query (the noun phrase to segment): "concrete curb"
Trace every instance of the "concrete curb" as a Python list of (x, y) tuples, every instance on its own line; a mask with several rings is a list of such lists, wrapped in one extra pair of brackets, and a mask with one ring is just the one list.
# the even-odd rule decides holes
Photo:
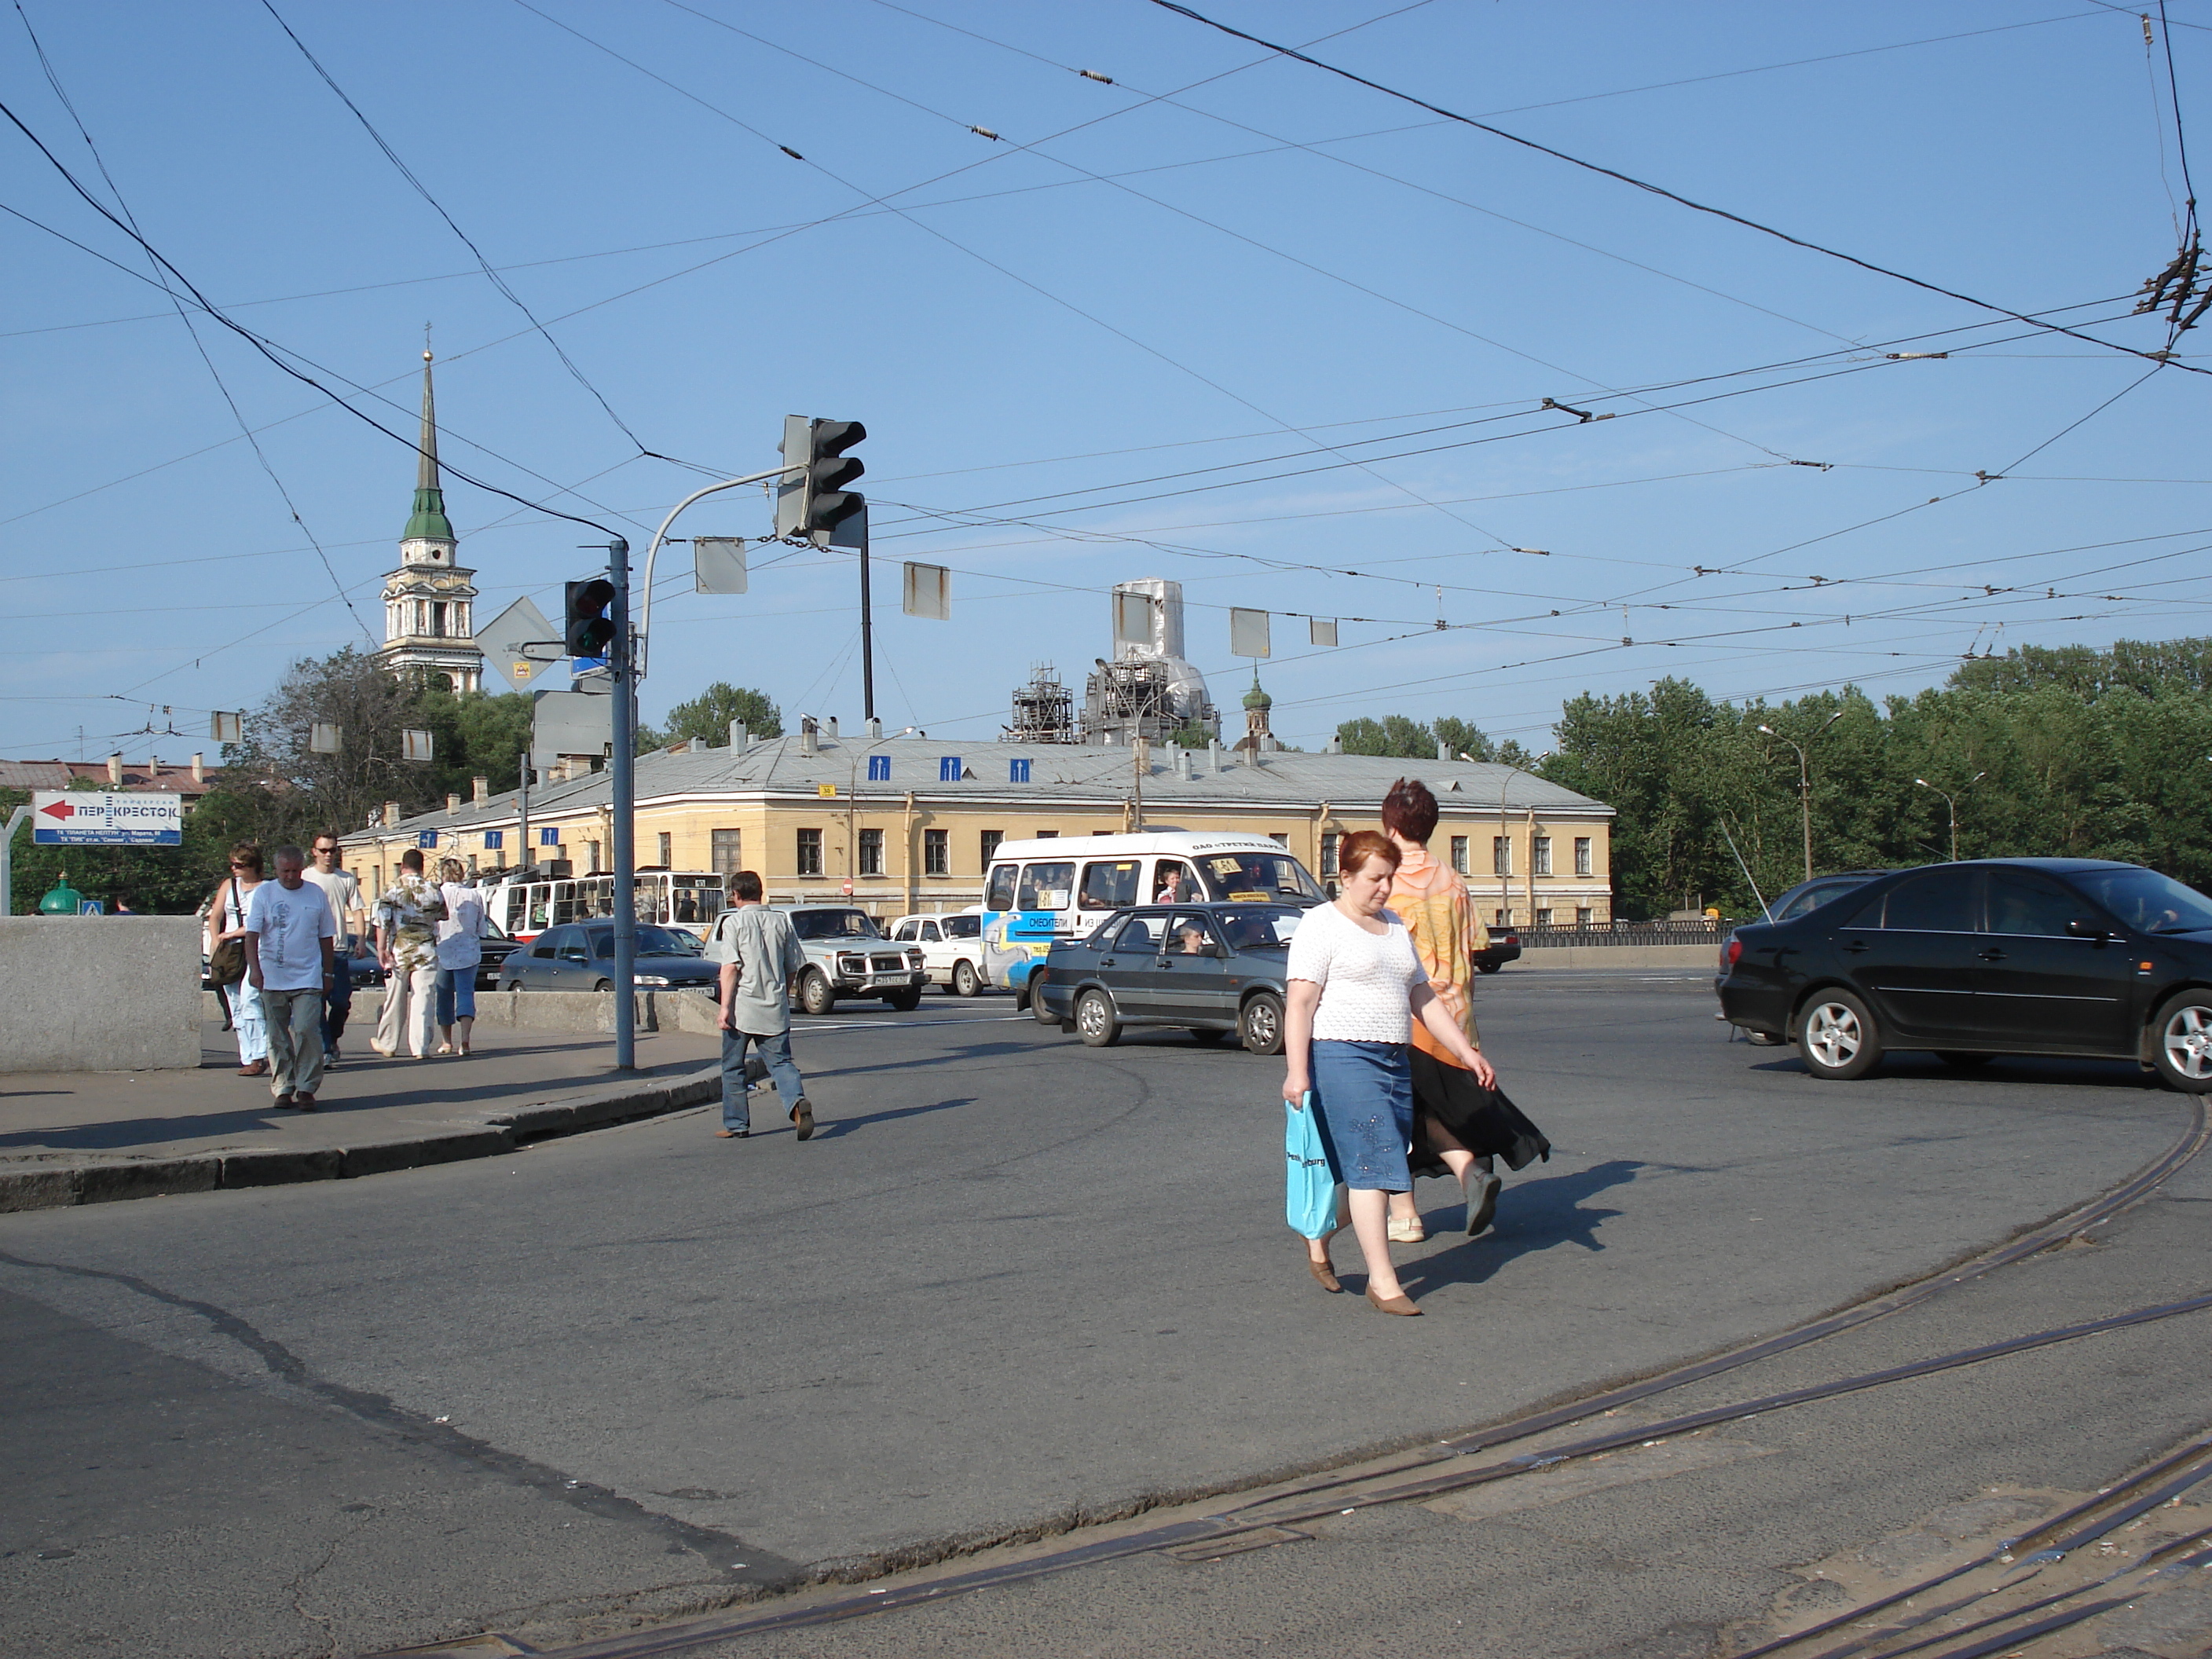
[(480, 1126), (325, 1149), (252, 1148), (156, 1159), (128, 1160), (0, 1171), (0, 1213), (218, 1190), (356, 1178), (509, 1152), (538, 1141), (659, 1115), (720, 1097), (719, 1066), (645, 1085), (623, 1085), (547, 1097), (486, 1113)]

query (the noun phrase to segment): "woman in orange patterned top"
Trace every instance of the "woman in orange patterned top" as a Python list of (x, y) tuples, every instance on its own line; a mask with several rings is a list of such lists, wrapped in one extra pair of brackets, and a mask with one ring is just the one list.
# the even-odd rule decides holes
[[(1431, 856), (1426, 845), (1436, 828), (1439, 811), (1434, 794), (1419, 780), (1399, 779), (1382, 803), (1382, 827), (1401, 855), (1387, 908), (1405, 924), (1438, 1001), (1478, 1051), (1481, 1044), (1472, 1000), (1473, 953), (1488, 944), (1487, 930), (1477, 917), (1463, 878)], [(1411, 1165), (1415, 1175), (1451, 1173), (1458, 1177), (1467, 1199), (1468, 1234), (1479, 1236), (1491, 1223), (1502, 1183), (1478, 1133), (1480, 1115), (1491, 1097), (1473, 1074), (1448, 1056), (1429, 1032), (1416, 1025), (1412, 1033), (1411, 1066), (1416, 1116)], [(1412, 1193), (1393, 1194), (1388, 1237), (1394, 1242), (1419, 1243), (1426, 1235)]]

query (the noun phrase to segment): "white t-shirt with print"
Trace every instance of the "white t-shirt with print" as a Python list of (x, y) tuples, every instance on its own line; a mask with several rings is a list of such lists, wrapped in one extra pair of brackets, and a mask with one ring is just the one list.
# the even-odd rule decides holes
[(1289, 944), (1286, 978), (1312, 981), (1322, 988), (1311, 1032), (1315, 1040), (1407, 1043), (1411, 1036), (1410, 993), (1413, 987), (1428, 981), (1405, 926), (1387, 909), (1378, 918), (1387, 925), (1383, 934), (1369, 933), (1330, 902), (1305, 910)]
[(335, 937), (336, 929), (328, 902), (319, 886), (303, 880), (299, 889), (289, 890), (273, 878), (257, 886), (249, 898), (245, 921), (247, 932), (258, 936), (258, 951), (264, 991), (321, 990), (325, 982), (321, 939)]

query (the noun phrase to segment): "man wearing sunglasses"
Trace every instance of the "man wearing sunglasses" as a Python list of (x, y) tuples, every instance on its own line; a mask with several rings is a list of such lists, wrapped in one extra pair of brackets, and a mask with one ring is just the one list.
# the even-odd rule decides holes
[(304, 878), (322, 890), (337, 928), (332, 975), (325, 995), (321, 1029), (327, 1065), (336, 1066), (340, 1058), (339, 1042), (349, 1018), (352, 998), (350, 960), (366, 931), (360, 884), (356, 877), (339, 867), (340, 848), (336, 835), (323, 831), (312, 839), (313, 867), (304, 872)]

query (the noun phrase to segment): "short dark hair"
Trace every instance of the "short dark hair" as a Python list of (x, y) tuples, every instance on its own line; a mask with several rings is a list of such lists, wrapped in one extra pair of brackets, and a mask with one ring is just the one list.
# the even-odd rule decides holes
[(1366, 862), (1371, 858), (1381, 858), (1394, 873), (1401, 864), (1401, 855), (1398, 848), (1385, 834), (1372, 830), (1361, 830), (1346, 836), (1340, 845), (1339, 868), (1341, 876), (1349, 877), (1361, 873)]
[(337, 831), (330, 830), (319, 830), (311, 836), (309, 844), (311, 851), (316, 842), (327, 839), (332, 842), (334, 851), (343, 854), (343, 842)]
[(1400, 836), (1411, 842), (1425, 844), (1432, 836), (1438, 818), (1438, 805), (1432, 793), (1420, 780), (1401, 777), (1394, 784), (1382, 803), (1382, 819), (1385, 832)]
[(410, 848), (403, 852), (399, 861), (402, 869), (410, 869), (420, 874), (423, 869), (423, 858), (420, 848)]
[(763, 896), (763, 884), (761, 878), (756, 872), (740, 871), (731, 878), (731, 890), (738, 899), (749, 902), (758, 902)]
[(228, 855), (230, 863), (246, 866), (258, 875), (264, 872), (263, 854), (258, 844), (251, 842), (242, 842), (233, 845)]

